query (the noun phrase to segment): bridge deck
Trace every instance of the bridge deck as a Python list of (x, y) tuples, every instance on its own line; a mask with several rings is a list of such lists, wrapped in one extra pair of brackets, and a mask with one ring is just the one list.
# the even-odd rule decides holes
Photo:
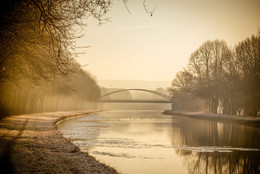
[(172, 103), (172, 101), (156, 100), (101, 100), (98, 102), (107, 103)]

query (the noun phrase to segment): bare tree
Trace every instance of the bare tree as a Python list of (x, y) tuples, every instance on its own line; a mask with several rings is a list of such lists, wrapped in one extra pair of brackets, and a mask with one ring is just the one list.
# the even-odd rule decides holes
[(207, 98), (209, 106), (209, 112), (216, 112), (219, 97), (224, 97), (223, 82), (224, 73), (223, 68), (224, 65), (227, 61), (230, 55), (230, 51), (227, 45), (224, 41), (215, 40), (214, 42), (209, 41), (205, 42), (201, 47), (192, 54), (190, 58), (190, 62), (189, 66), (195, 77), (197, 86), (197, 92), (202, 98)]
[(252, 115), (256, 116), (260, 108), (260, 34), (259, 32), (257, 36), (253, 35), (251, 38), (247, 38), (247, 39), (239, 43), (238, 44), (235, 49), (236, 57), (242, 84), (241, 87), (241, 91), (243, 95), (243, 103), (241, 104), (245, 109), (246, 114), (248, 115)]
[[(0, 23), (0, 27), (1, 31), (0, 36), (2, 45), (0, 63), (0, 69), (6, 68), (6, 61), (11, 58), (15, 57), (22, 54), (31, 48), (38, 49), (40, 44), (45, 50), (44, 58), (52, 59), (60, 73), (67, 74), (74, 71), (80, 67), (75, 61), (74, 59), (77, 54), (75, 43), (75, 39), (82, 36), (81, 33), (82, 28), (86, 23), (84, 19), (91, 17), (96, 19), (101, 23), (109, 19), (105, 17), (105, 16), (112, 4), (110, 0), (79, 0), (81, 1), (67, 0), (62, 1), (58, 0), (36, 0), (14, 1), (9, 0), (1, 2)], [(0, 71), (1, 77), (4, 75)], [(29, 57), (29, 55), (24, 56), (25, 57)]]
[[(0, 76), (1, 112), (7, 114), (30, 112), (38, 112), (51, 107), (47, 105), (46, 101), (52, 103), (62, 96), (64, 101), (75, 99), (77, 98), (79, 102), (95, 101), (99, 95), (99, 88), (96, 83), (90, 75), (82, 72), (81, 67), (75, 60), (77, 53), (75, 43), (75, 39), (82, 36), (81, 33), (82, 28), (86, 23), (87, 19), (91, 17), (102, 23), (110, 19), (105, 16), (112, 4), (110, 0), (25, 0), (23, 1), (15, 0), (0, 1), (0, 40), (1, 44), (0, 55)], [(82, 80), (75, 81), (71, 76), (76, 73), (76, 77), (80, 77)], [(54, 90), (57, 86), (63, 86), (62, 90)], [(62, 102), (56, 102), (58, 107)], [(78, 88), (71, 84), (76, 83)], [(52, 92), (53, 96), (48, 95)], [(62, 83), (57, 85), (56, 82)]]
[(207, 41), (191, 55), (189, 64), (185, 70), (178, 73), (172, 83), (171, 93), (173, 97), (186, 95), (188, 90), (194, 96), (202, 98), (206, 101), (207, 107), (207, 111), (216, 113), (220, 98), (224, 103), (224, 113), (235, 114), (238, 109), (245, 109), (245, 115), (256, 116), (260, 106), (260, 34), (253, 36), (237, 44), (234, 51), (230, 50), (225, 42), (217, 40), (213, 41)]

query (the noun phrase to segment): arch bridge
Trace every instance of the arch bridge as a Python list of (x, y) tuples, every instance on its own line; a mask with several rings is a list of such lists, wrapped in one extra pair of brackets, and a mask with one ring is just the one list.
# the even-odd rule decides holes
[[(162, 93), (155, 91), (144, 89), (124, 89), (122, 90), (115, 91), (102, 95), (100, 98), (99, 102), (108, 103), (171, 103), (171, 104), (173, 103), (171, 97)], [(153, 94), (157, 96), (159, 96), (163, 99), (157, 99), (153, 100), (149, 99), (108, 99), (110, 98), (106, 99), (106, 97), (107, 97), (114, 94), (123, 92), (127, 92), (125, 91), (139, 91)]]

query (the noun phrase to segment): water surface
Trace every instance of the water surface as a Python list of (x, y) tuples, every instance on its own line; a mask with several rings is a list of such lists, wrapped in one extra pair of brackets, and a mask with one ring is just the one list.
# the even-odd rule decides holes
[(163, 111), (108, 111), (93, 115), (89, 115), (82, 117), (66, 121), (59, 125), (59, 129), (62, 133), (82, 150), (87, 152), (98, 160), (113, 167), (122, 173), (135, 174), (182, 173), (260, 173), (260, 129), (247, 126), (181, 117), (168, 116), (160, 114)]

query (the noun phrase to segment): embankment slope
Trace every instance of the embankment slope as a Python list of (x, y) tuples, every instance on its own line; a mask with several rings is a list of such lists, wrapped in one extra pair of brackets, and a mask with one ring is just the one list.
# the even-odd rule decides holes
[(97, 173), (112, 174), (117, 173), (116, 170), (99, 162), (87, 154), (82, 152), (74, 145), (62, 136), (59, 131), (55, 127), (56, 123), (64, 119), (81, 115), (90, 114), (96, 112), (95, 110), (88, 110), (86, 111), (64, 112), (29, 114), (24, 115), (12, 116), (5, 118), (0, 121), (0, 169), (1, 173), (75, 173)]

